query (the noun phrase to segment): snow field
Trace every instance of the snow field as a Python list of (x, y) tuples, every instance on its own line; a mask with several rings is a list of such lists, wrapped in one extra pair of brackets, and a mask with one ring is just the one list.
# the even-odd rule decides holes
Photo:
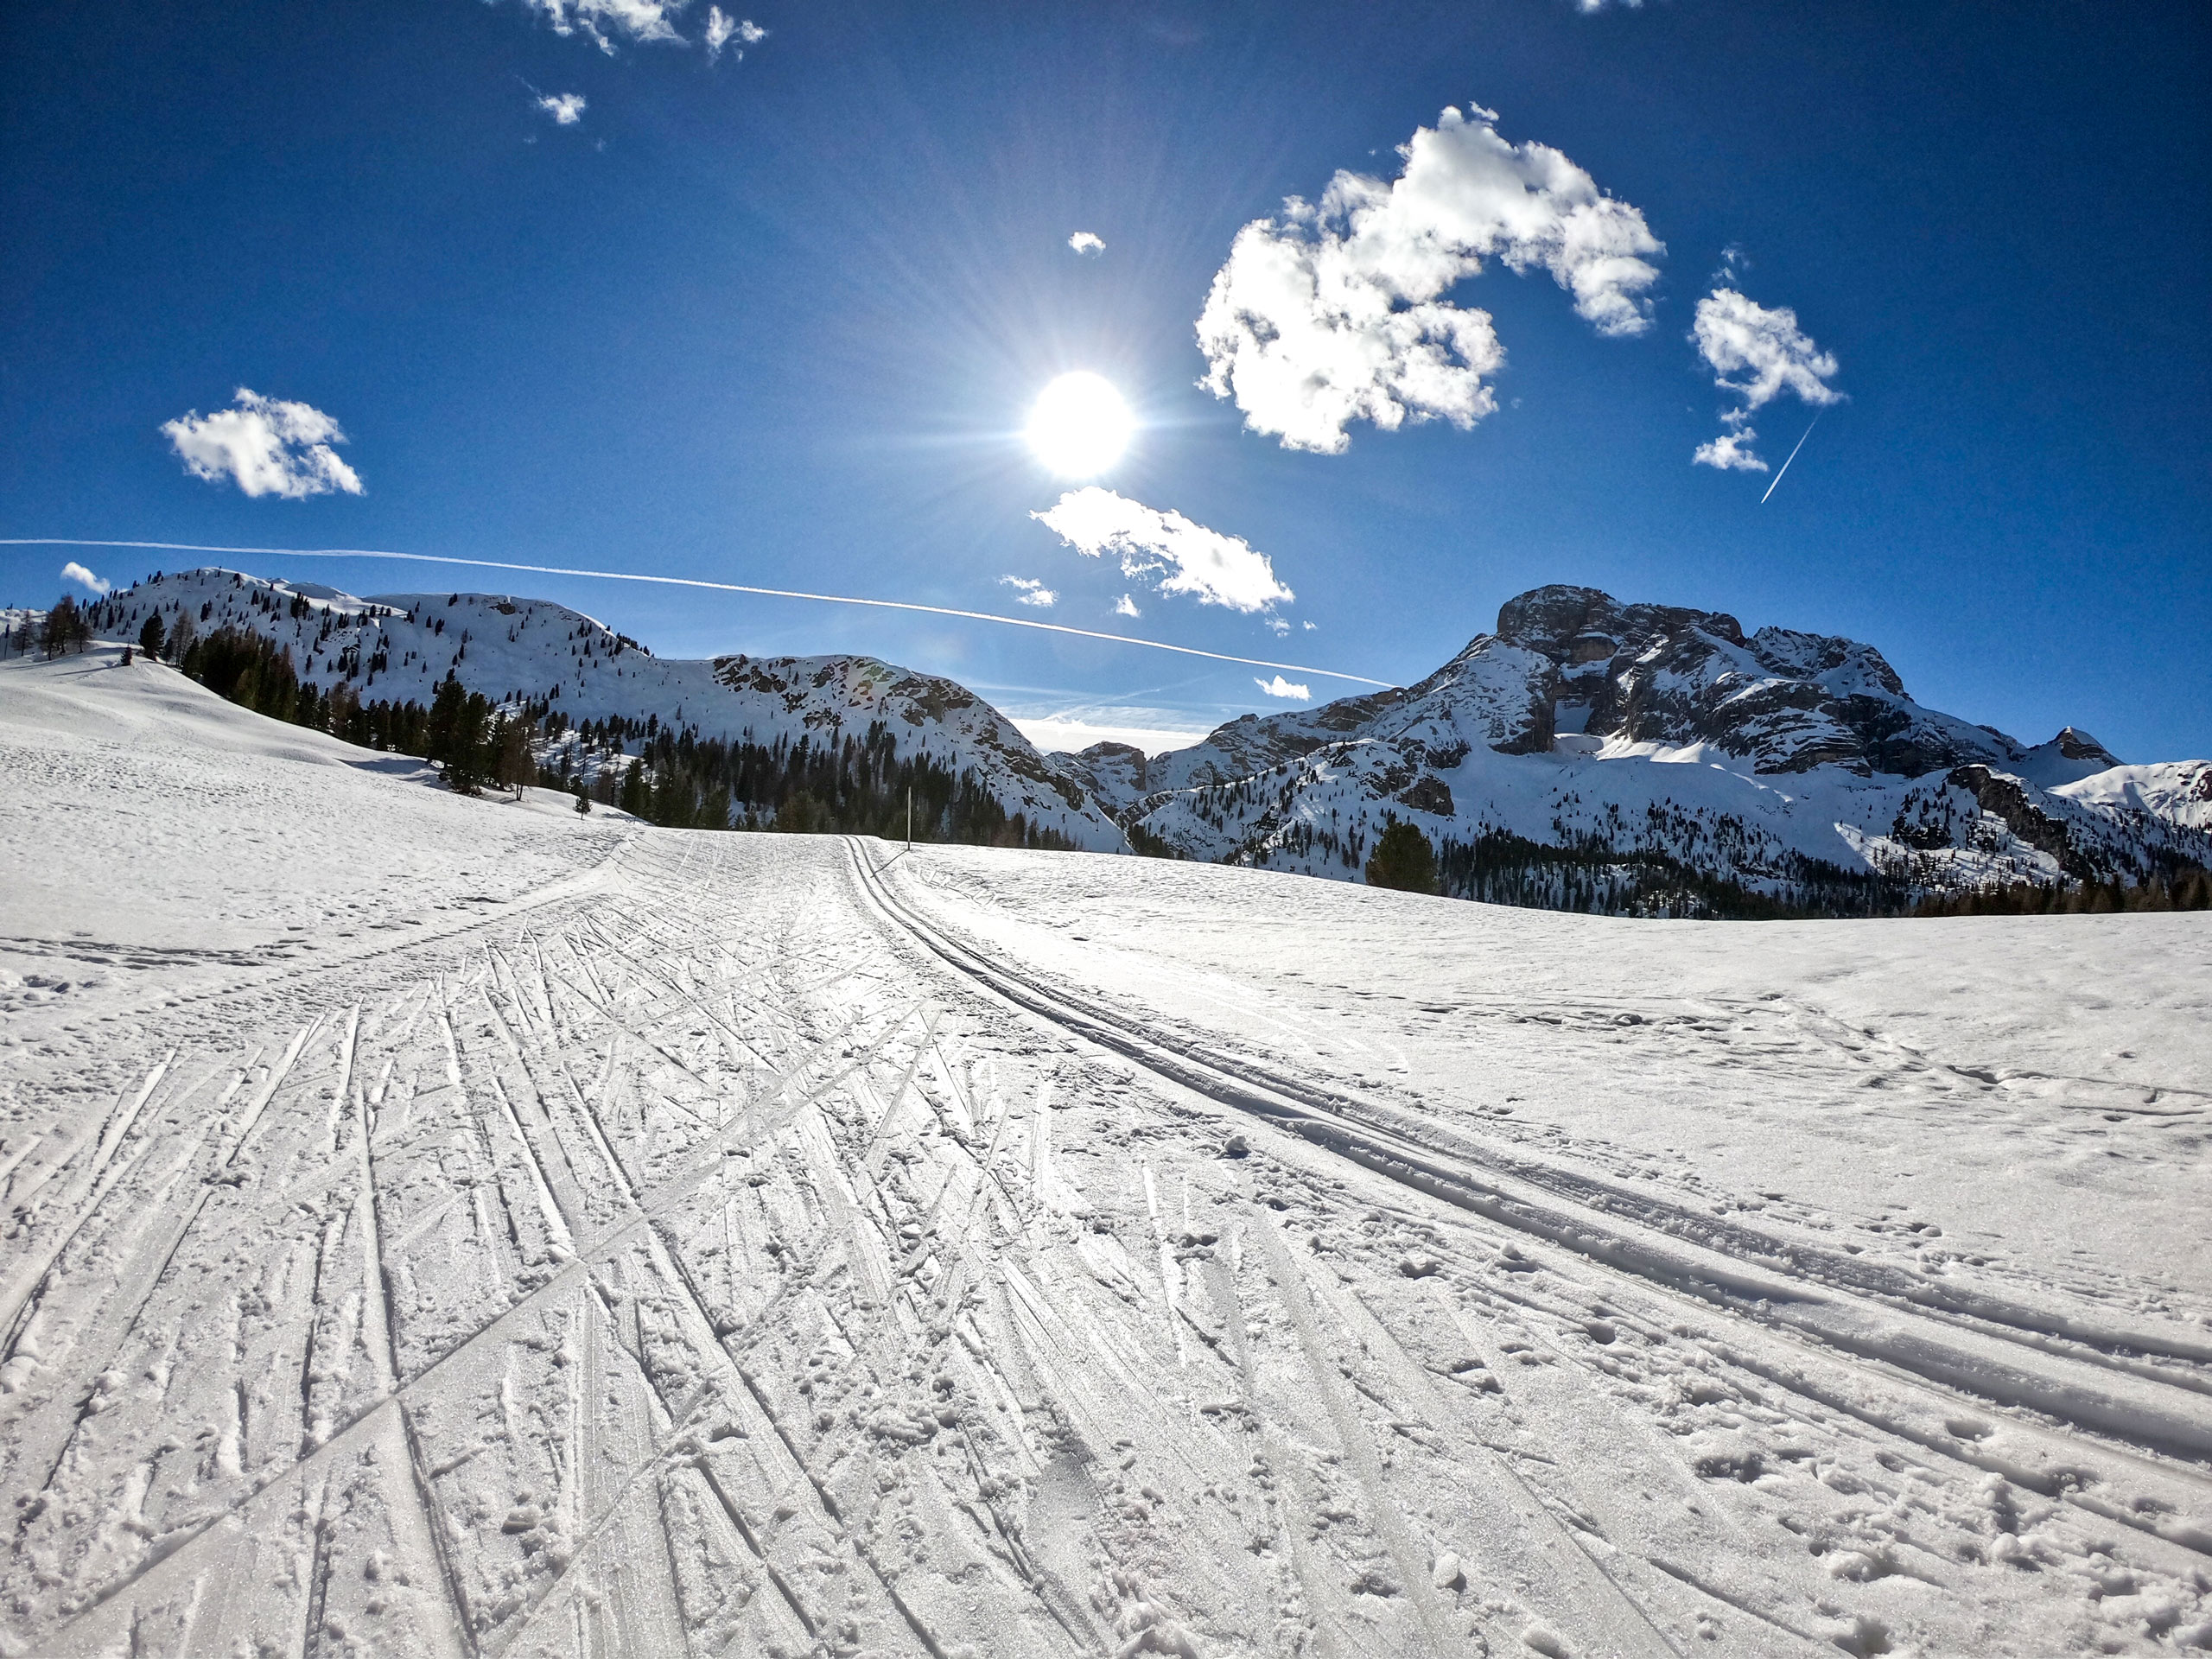
[[(61, 781), (8, 795), (5, 846), (49, 846), (104, 879), (0, 899), (0, 962), (67, 982), (0, 1009), (0, 1473), (13, 1532), (0, 1568), (0, 1645), (11, 1653), (1775, 1654), (2164, 1652), (2212, 1641), (2212, 1330), (2202, 1243), (2208, 928), (2198, 916), (1752, 926), (1630, 923), (1516, 912), (1154, 861), (662, 831), (454, 797), (340, 764), (309, 736), (192, 696), (156, 743), (128, 737), (165, 681), (0, 668), (0, 738)], [(229, 880), (241, 919), (219, 949), (194, 949), (193, 906), (221, 916)], [(322, 836), (250, 836), (336, 798)]]

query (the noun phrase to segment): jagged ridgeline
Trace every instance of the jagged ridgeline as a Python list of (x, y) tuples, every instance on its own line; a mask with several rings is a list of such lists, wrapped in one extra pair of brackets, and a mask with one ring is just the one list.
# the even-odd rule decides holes
[(93, 633), (157, 651), (233, 699), (363, 744), (432, 758), (461, 789), (535, 781), (676, 826), (905, 833), (910, 791), (917, 838), (1187, 857), (1354, 881), (1369, 879), (1385, 830), (1408, 825), (1431, 849), (1421, 881), (1456, 898), (1619, 915), (1764, 918), (2201, 905), (2212, 891), (2212, 763), (2126, 764), (2077, 728), (2036, 746), (1917, 704), (1877, 649), (1855, 640), (1768, 627), (1747, 633), (1727, 614), (1620, 602), (1593, 588), (1546, 587), (1508, 601), (1496, 626), (1418, 684), (1221, 726), (1199, 745), (1157, 755), (1104, 743), (1077, 755), (1041, 753), (997, 710), (957, 683), (855, 656), (668, 661), (578, 612), (543, 601), (460, 592), (355, 598), (327, 588), (205, 569), (154, 579), (79, 610)]
[(915, 838), (1057, 849), (1127, 849), (1127, 837), (1077, 785), (989, 706), (957, 683), (856, 657), (669, 662), (585, 615), (544, 602), (461, 593), (356, 598), (316, 584), (275, 582), (222, 569), (159, 575), (84, 608), (93, 632), (150, 651), (236, 702), (370, 747), (428, 758), (463, 792), (525, 784), (569, 791), (671, 827), (906, 834), (910, 801)]

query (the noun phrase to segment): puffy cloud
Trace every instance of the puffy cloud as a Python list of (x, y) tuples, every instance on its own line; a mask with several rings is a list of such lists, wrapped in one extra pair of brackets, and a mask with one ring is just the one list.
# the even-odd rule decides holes
[(739, 43), (734, 56), (741, 61), (744, 48), (756, 44), (766, 37), (767, 30), (749, 19), (737, 19), (725, 13), (717, 6), (711, 6), (709, 11), (703, 37), (710, 63), (717, 60), (722, 51), (734, 38)]
[(1117, 601), (1113, 608), (1113, 614), (1132, 618), (1137, 617), (1141, 614), (1130, 594), (1124, 593)]
[(1749, 448), (1756, 435), (1747, 423), (1750, 413), (1788, 391), (1816, 408), (1843, 402), (1843, 396), (1827, 383), (1840, 372), (1836, 357), (1821, 350), (1800, 327), (1792, 308), (1763, 307), (1732, 288), (1719, 287), (1698, 302), (1691, 336), (1703, 361), (1715, 372), (1717, 385), (1743, 399), (1740, 407), (1724, 412), (1721, 419), (1731, 430), (1694, 452), (1693, 462), (1719, 468), (1766, 471), (1766, 464)]
[(65, 563), (60, 572), (61, 581), (79, 584), (95, 595), (104, 597), (111, 592), (112, 584), (75, 561)]
[(587, 106), (587, 99), (583, 95), (575, 93), (539, 95), (536, 101), (538, 109), (550, 116), (560, 126), (572, 126), (578, 124)]
[(611, 55), (615, 50), (613, 36), (622, 36), (634, 42), (681, 42), (683, 38), (673, 26), (672, 18), (682, 10), (686, 0), (523, 0), (527, 9), (543, 14), (558, 35), (584, 34)]
[(347, 441), (334, 418), (302, 402), (268, 398), (243, 387), (237, 389), (233, 408), (218, 410), (203, 417), (195, 410), (160, 427), (190, 474), (211, 482), (234, 481), (247, 496), (275, 495), (297, 499), (339, 490), (356, 495), (365, 493), (361, 479), (330, 447)]
[(1767, 463), (1748, 447), (1757, 439), (1756, 431), (1749, 427), (1741, 427), (1698, 448), (1694, 453), (1694, 463), (1711, 466), (1721, 470), (1768, 471)]
[(1039, 581), (1007, 575), (1000, 579), (1001, 584), (1009, 586), (1018, 590), (1017, 603), (1046, 609), (1056, 603), (1058, 594)]
[(1031, 514), (1083, 554), (1095, 557), (1110, 550), (1119, 556), (1123, 575), (1136, 577), (1168, 573), (1157, 587), (1163, 594), (1192, 594), (1202, 603), (1219, 605), (1247, 613), (1268, 612), (1277, 601), (1290, 601), (1295, 594), (1275, 577), (1268, 558), (1241, 539), (1211, 531), (1173, 512), (1162, 512), (1095, 485), (1064, 494), (1051, 510)]
[[(1698, 302), (1692, 334), (1702, 359), (1717, 372), (1716, 384), (1743, 396), (1748, 407), (1757, 410), (1786, 390), (1816, 407), (1840, 402), (1843, 397), (1825, 383), (1840, 370), (1834, 354), (1820, 351), (1812, 340), (1799, 328), (1794, 309), (1763, 307), (1732, 289), (1721, 287)], [(1745, 379), (1731, 381), (1731, 373), (1744, 373)]]
[(1067, 246), (1077, 255), (1102, 255), (1106, 245), (1102, 238), (1090, 232), (1078, 231), (1069, 236)]
[(1303, 702), (1311, 700), (1311, 692), (1308, 685), (1289, 682), (1279, 672), (1270, 680), (1255, 679), (1255, 683), (1264, 695), (1279, 699)]
[(1637, 209), (1602, 193), (1589, 174), (1554, 148), (1533, 142), (1514, 146), (1495, 130), (1496, 113), (1471, 105), (1467, 114), (1450, 108), (1399, 149), (1404, 168), (1394, 181), (1340, 170), (1315, 206), (1291, 197), (1280, 219), (1255, 220), (1242, 228), (1213, 283), (1196, 331), (1210, 369), (1203, 385), (1217, 397), (1233, 397), (1253, 429), (1278, 435), (1285, 447), (1334, 454), (1347, 447), (1346, 426), (1358, 419), (1393, 430), (1408, 420), (1445, 419), (1465, 429), (1496, 409), (1487, 380), (1505, 359), (1488, 312), (1445, 302), (1440, 296), (1494, 257), (1518, 274), (1542, 269), (1573, 296), (1575, 309), (1606, 336), (1634, 335), (1649, 327), (1649, 302), (1641, 296), (1659, 275), (1648, 257), (1665, 251)]

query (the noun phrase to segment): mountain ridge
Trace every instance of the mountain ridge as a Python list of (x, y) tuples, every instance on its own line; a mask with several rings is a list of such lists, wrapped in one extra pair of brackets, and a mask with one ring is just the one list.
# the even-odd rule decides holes
[[(1924, 897), (2019, 884), (2138, 883), (2212, 865), (2212, 766), (2197, 760), (2131, 766), (2071, 725), (2040, 746), (1918, 704), (1877, 647), (1850, 639), (1767, 626), (1748, 635), (1729, 613), (1619, 601), (1597, 588), (1554, 584), (1507, 600), (1495, 626), (1417, 683), (1224, 723), (1197, 745), (1154, 754), (1107, 742), (1074, 754), (1041, 753), (988, 702), (957, 682), (856, 655), (669, 660), (569, 607), (512, 596), (459, 592), (371, 597), (213, 569), (154, 578), (87, 607), (102, 632), (131, 638), (149, 612), (251, 630), (291, 653), (302, 683), (427, 703), (448, 675), (503, 706), (553, 713), (540, 760), (580, 779), (644, 753), (654, 734), (848, 752), (858, 732), (892, 760), (922, 759), (967, 779), (1038, 844), (1155, 852), (1357, 880), (1373, 841), (1393, 818), (1414, 823), (1440, 852), (1445, 890), (1464, 896), (1637, 913), (1869, 913)], [(746, 822), (772, 821), (739, 796)]]

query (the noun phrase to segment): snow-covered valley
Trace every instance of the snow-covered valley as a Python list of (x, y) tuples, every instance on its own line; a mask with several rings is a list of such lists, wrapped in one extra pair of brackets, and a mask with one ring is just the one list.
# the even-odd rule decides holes
[(520, 803), (456, 798), (419, 767), (227, 705), (168, 669), (92, 652), (0, 670), (0, 1649), (9, 1654), (2037, 1655), (2212, 1648), (2212, 914), (1755, 924), (1634, 921), (1457, 903), (1266, 871), (1114, 856), (660, 830), (533, 791)]

